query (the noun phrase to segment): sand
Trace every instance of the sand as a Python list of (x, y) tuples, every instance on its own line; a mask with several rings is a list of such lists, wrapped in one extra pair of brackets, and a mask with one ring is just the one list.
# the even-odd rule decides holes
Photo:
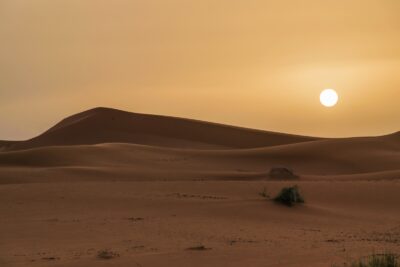
[[(304, 266), (313, 267), (337, 264), (376, 252), (387, 251), (400, 252), (400, 133), (383, 136), (331, 139), (316, 138), (268, 132), (178, 118), (138, 114), (103, 108), (97, 108), (69, 117), (38, 137), (25, 141), (0, 141), (0, 266)], [(259, 195), (264, 188), (270, 196), (275, 196), (283, 186), (299, 185), (306, 203), (290, 208), (276, 203)], [(300, 178), (292, 180), (272, 179), (267, 174), (272, 167), (290, 167)], [(104, 250), (115, 252), (119, 256), (108, 260), (97, 258), (98, 252)]]

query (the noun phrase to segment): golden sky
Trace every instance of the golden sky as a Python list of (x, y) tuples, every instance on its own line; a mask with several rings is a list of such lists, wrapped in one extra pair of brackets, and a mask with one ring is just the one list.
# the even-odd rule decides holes
[[(0, 0), (0, 139), (23, 139), (35, 136), (65, 117), (96, 106), (107, 106), (135, 112), (179, 116), (268, 130), (318, 136), (351, 136), (384, 134), (400, 130), (400, 0), (145, 0)], [(319, 102), (319, 92), (326, 88), (335, 88), (341, 100), (335, 108), (325, 108)]]

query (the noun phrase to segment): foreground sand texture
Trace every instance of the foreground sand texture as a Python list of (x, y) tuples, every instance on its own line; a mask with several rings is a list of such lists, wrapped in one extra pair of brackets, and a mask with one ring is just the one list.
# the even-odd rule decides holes
[[(400, 252), (400, 133), (377, 137), (323, 139), (267, 132), (183, 119), (129, 113), (111, 109), (97, 108), (67, 118), (40, 136), (22, 142), (0, 141), (0, 266), (310, 266), (328, 266), (372, 253), (384, 251)], [(290, 208), (279, 205), (258, 195), (264, 189), (273, 197), (282, 187), (296, 184), (299, 186), (307, 203)], [(291, 167), (300, 178), (293, 180), (269, 179), (268, 172), (273, 167)], [(119, 257), (107, 260), (97, 258), (98, 252), (105, 249), (118, 253)]]

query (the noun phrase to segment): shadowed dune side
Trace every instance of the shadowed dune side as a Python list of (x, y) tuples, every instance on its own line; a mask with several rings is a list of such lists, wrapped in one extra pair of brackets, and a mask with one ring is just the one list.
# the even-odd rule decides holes
[(162, 116), (132, 113), (108, 108), (96, 108), (72, 116), (65, 119), (41, 135), (26, 141), (0, 142), (1, 150), (17, 150), (48, 146), (97, 144), (104, 143), (128, 143), (167, 147), (207, 149), (224, 148), (249, 148), (270, 146), (317, 140), (316, 138), (256, 130), (194, 120)]
[(383, 136), (382, 137), (382, 138), (388, 140), (386, 141), (390, 141), (400, 143), (400, 131), (397, 132)]
[(0, 152), (5, 151), (6, 151), (10, 150), (13, 145), (19, 143), (19, 141), (6, 141), (0, 140)]

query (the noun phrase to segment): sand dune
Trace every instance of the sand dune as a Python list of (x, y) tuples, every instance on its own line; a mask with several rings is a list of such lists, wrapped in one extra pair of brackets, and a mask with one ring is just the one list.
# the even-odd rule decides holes
[(292, 168), (299, 176), (351, 175), (400, 170), (400, 140), (391, 136), (335, 139), (318, 140), (293, 144), (247, 149), (216, 149), (212, 150), (172, 148), (120, 143), (113, 143), (90, 145), (55, 146), (4, 152), (0, 153), (0, 171), (3, 177), (7, 176), (7, 181), (16, 176), (20, 177), (22, 172), (29, 172), (24, 176), (26, 181), (34, 174), (43, 178), (55, 172), (66, 172), (69, 177), (78, 176), (95, 176), (99, 178), (111, 175), (114, 180), (130, 178), (131, 180), (156, 179), (186, 180), (203, 178), (226, 179), (253, 179), (257, 176), (260, 180), (268, 178), (267, 172), (274, 167), (282, 166)]
[(269, 179), (268, 173), (271, 168), (278, 167), (291, 168), (303, 180), (400, 180), (400, 132), (378, 137), (364, 137), (329, 139), (324, 139), (267, 132), (185, 119), (130, 113), (112, 109), (96, 108), (65, 119), (38, 137), (26, 141), (14, 142), (1, 141), (0, 146), (4, 147), (0, 155), (0, 184), (13, 183), (76, 181), (98, 181), (195, 180), (241, 180), (248, 181)]
[[(86, 169), (118, 173), (122, 170), (133, 179), (144, 176), (149, 177), (153, 173), (158, 177), (163, 177), (172, 171), (176, 180), (183, 176), (187, 179), (196, 178), (206, 173), (213, 177), (219, 177), (222, 172), (226, 176), (252, 177), (256, 174), (264, 178), (271, 167), (282, 166), (292, 168), (300, 175), (346, 175), (362, 173), (391, 171), (400, 169), (400, 133), (377, 137), (344, 138), (336, 139), (322, 139), (268, 132), (176, 118), (130, 113), (112, 109), (96, 108), (65, 119), (38, 137), (26, 141), (12, 142), (0, 154), (0, 173), (7, 171), (11, 175), (9, 170), (19, 168), (45, 172), (57, 168)], [(119, 175), (114, 175), (116, 180)]]
[[(25, 141), (14, 142), (0, 141), (0, 266), (216, 266), (254, 266), (323, 267), (374, 252), (390, 250), (399, 253), (400, 231), (399, 195), (400, 169), (400, 132), (384, 136), (326, 139), (298, 136), (254, 130), (184, 119), (131, 113), (101, 108), (91, 110), (69, 117), (38, 137)], [(265, 188), (272, 197), (284, 186), (298, 184), (306, 200), (305, 204), (291, 209), (260, 197), (259, 192)], [(298, 179), (284, 181), (267, 176), (271, 167), (289, 167), (299, 175)], [(105, 249), (115, 251), (120, 256), (108, 261), (97, 258), (97, 252)], [(205, 251), (191, 250), (187, 248), (205, 245)]]
[(112, 142), (141, 144), (159, 146), (187, 148), (245, 148), (286, 144), (315, 140), (316, 138), (262, 131), (193, 120), (162, 116), (139, 114), (106, 108), (96, 108), (72, 116), (65, 119), (44, 133), (30, 140), (10, 143), (3, 142), (3, 150), (16, 150), (47, 146), (62, 145), (74, 145), (108, 143)]

